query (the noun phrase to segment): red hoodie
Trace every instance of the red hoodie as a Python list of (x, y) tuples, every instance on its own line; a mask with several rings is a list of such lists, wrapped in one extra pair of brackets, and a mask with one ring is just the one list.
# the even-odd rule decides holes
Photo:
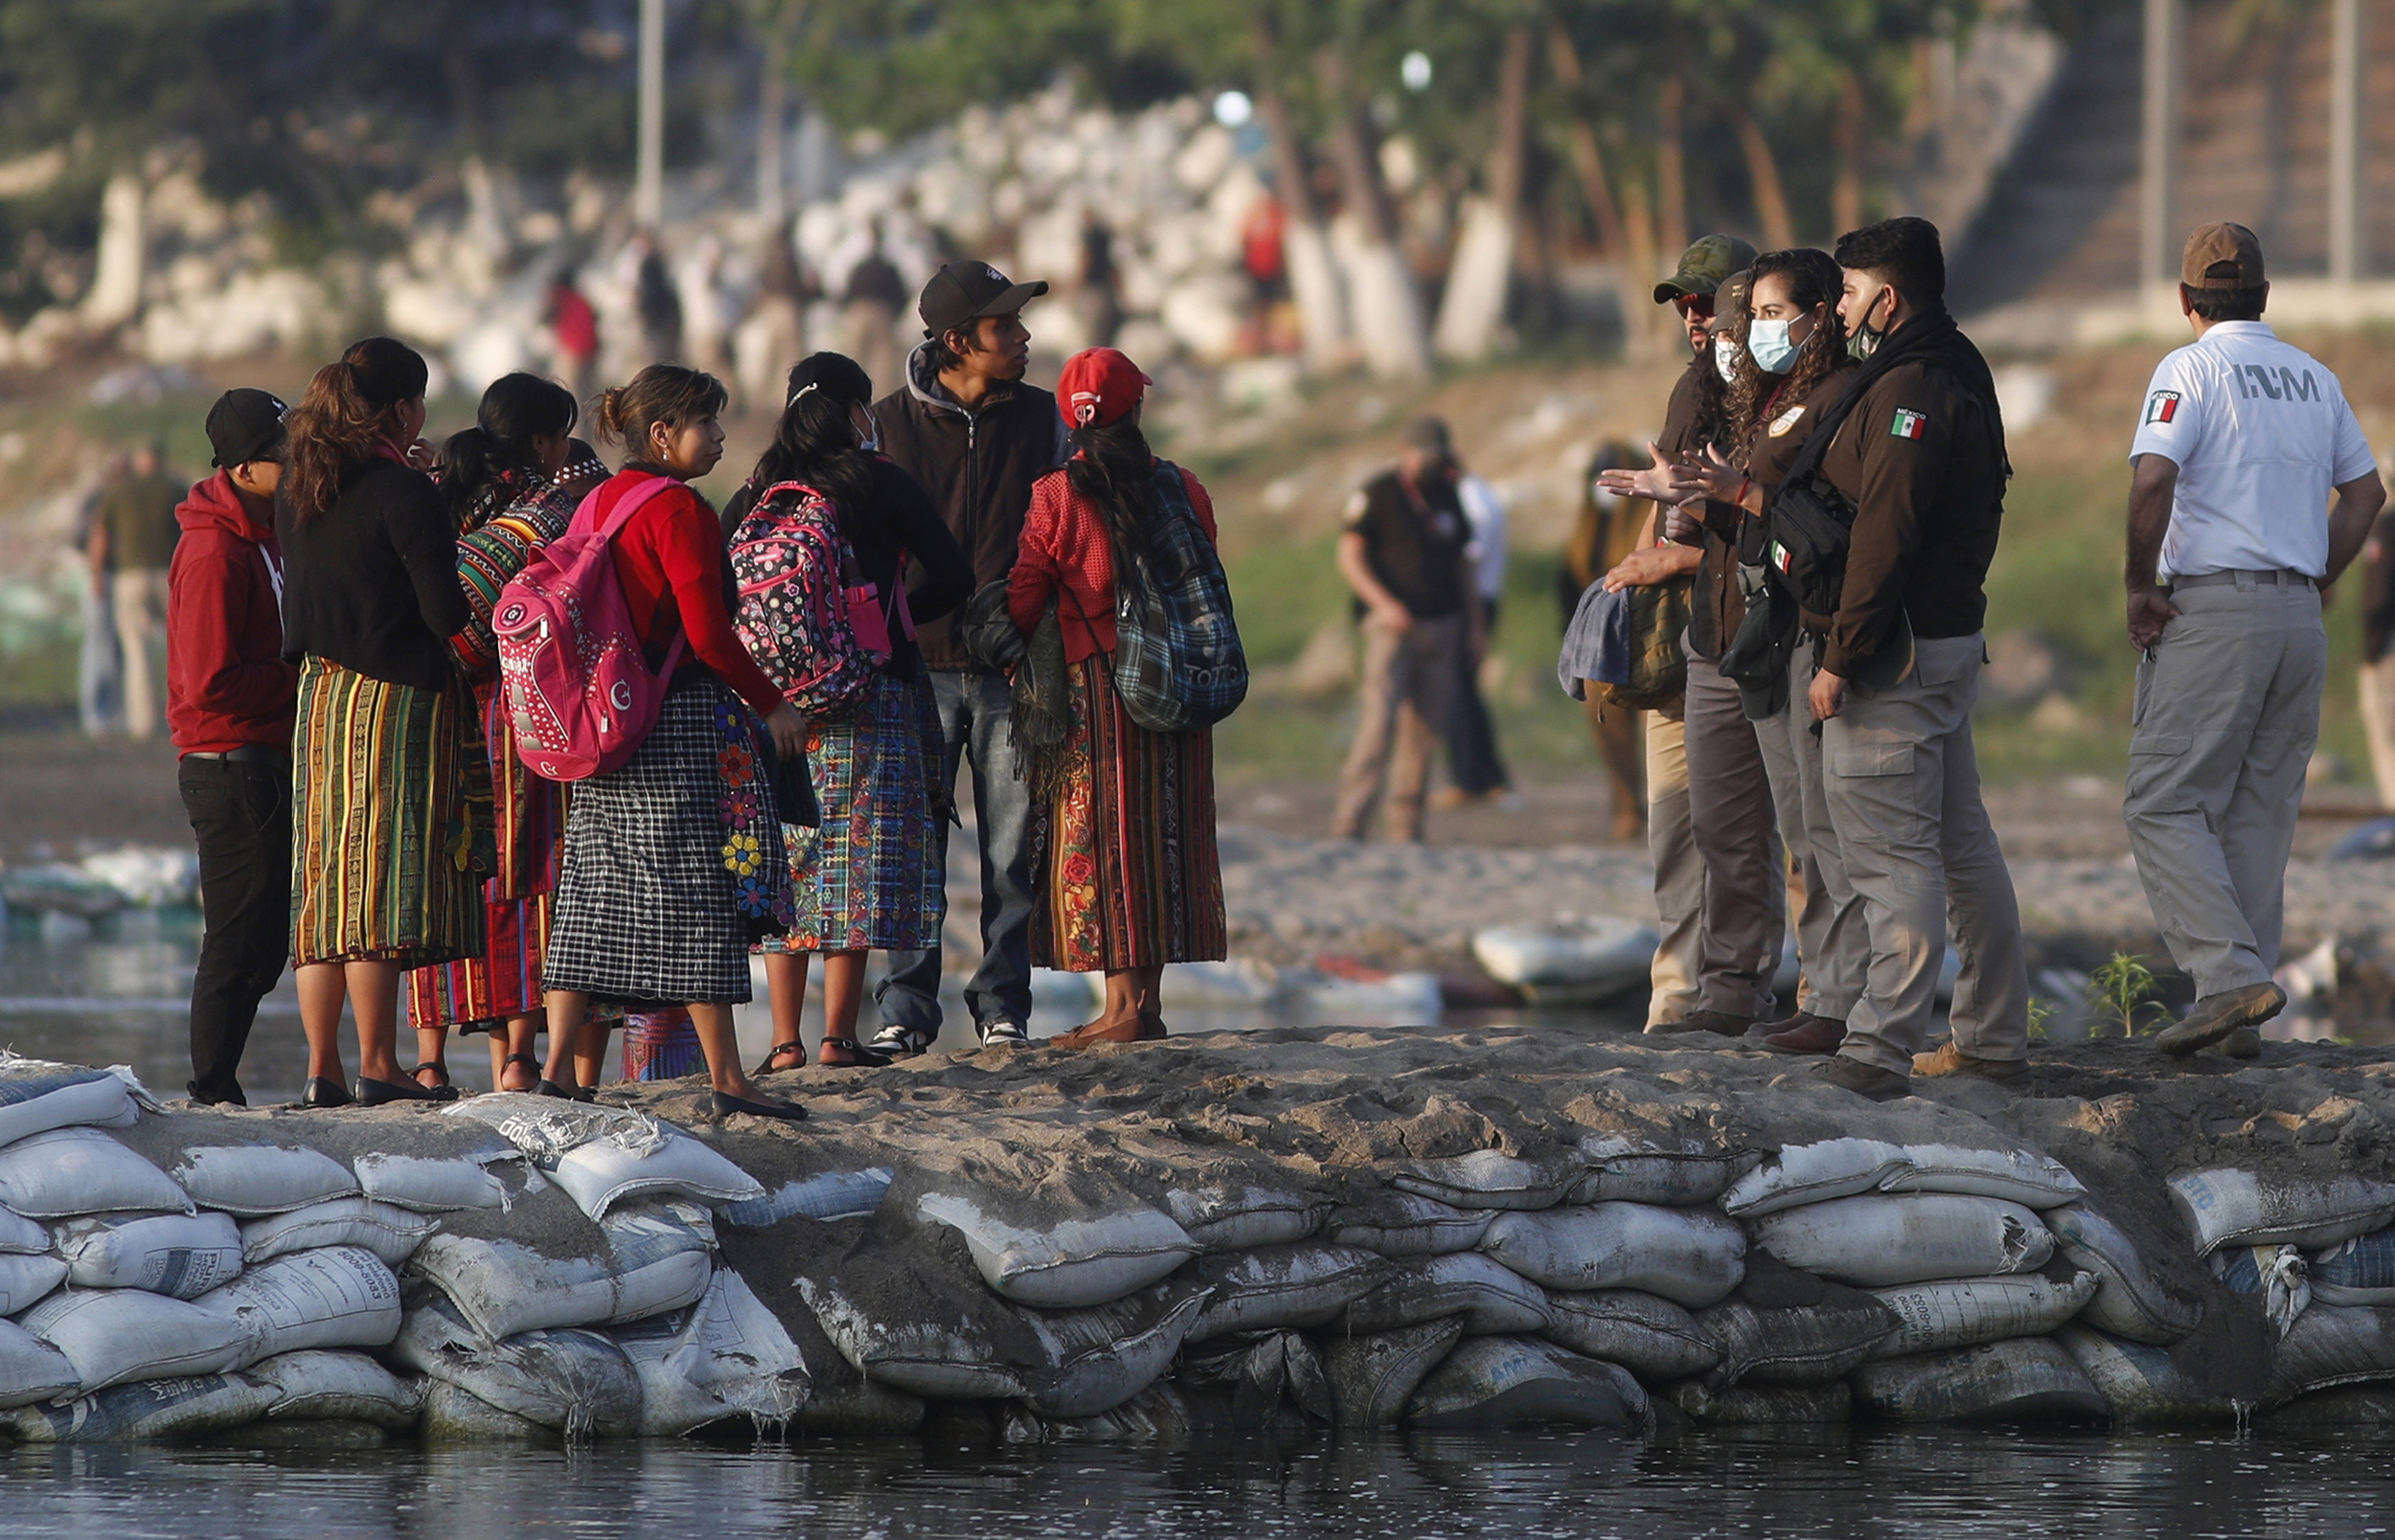
[(281, 555), (272, 527), (254, 524), (224, 471), (194, 487), (176, 511), (182, 533), (169, 568), (167, 722), (178, 753), (224, 752), (255, 743), (288, 749), (293, 736), (298, 669), (282, 658)]

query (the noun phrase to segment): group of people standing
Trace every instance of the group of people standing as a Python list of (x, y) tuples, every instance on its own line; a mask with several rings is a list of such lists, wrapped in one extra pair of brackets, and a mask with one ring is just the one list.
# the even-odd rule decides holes
[[(937, 1032), (947, 848), (957, 771), (969, 762), (983, 864), (983, 959), (965, 993), (984, 1044), (1025, 1043), (1033, 963), (1106, 973), (1106, 1009), (1062, 1041), (1078, 1046), (1163, 1036), (1156, 984), (1163, 964), (1225, 955), (1208, 732), (1153, 732), (1126, 716), (1110, 678), (1116, 574), (1144, 559), (1177, 517), (1215, 533), (1203, 487), (1151, 452), (1138, 425), (1147, 378), (1112, 349), (1075, 355), (1056, 396), (1025, 384), (1024, 303), (1046, 291), (969, 260), (936, 273), (918, 306), (926, 328), (901, 387), (879, 398), (857, 363), (821, 352), (795, 365), (771, 443), (720, 514), (692, 487), (722, 459), (725, 387), (698, 370), (656, 363), (598, 398), (596, 437), (624, 450), (612, 473), (581, 438), (574, 393), (528, 374), (492, 383), (471, 426), (435, 451), (423, 442), (425, 361), (398, 340), (369, 337), (318, 372), (295, 406), (254, 389), (226, 393), (207, 420), (217, 471), (185, 499), (171, 584), (169, 717), (199, 850), (206, 928), (193, 999), (194, 1098), (240, 1103), (238, 1071), (261, 996), (293, 964), (309, 1056), (307, 1106), (454, 1098), (444, 1050), (451, 1031), (489, 1031), (498, 1088), (587, 1099), (603, 1055), (605, 1010), (687, 1007), (718, 1113), (803, 1118), (754, 1077), (808, 1062), (798, 1020), (811, 954), (825, 958), (820, 1065), (878, 1065), (926, 1051)], [(500, 663), (521, 587), (596, 541), (658, 693), (653, 722), (622, 760), (571, 782), (536, 775)], [(759, 952), (772, 995), (773, 1050), (754, 1071), (741, 1068), (733, 1020)], [(857, 1034), (869, 951), (892, 953), (872, 1041)], [(356, 1023), (359, 1079), (345, 1084), (338, 1030), (345, 1004)], [(419, 1062), (403, 1070), (395, 1056), (402, 983)]]
[[(1681, 720), (1686, 816), (1651, 823), (1664, 940), (1649, 1032), (1710, 1034), (1823, 1059), (1821, 1077), (1878, 1099), (1903, 1095), (1915, 1075), (2014, 1079), (2026, 1070), (2029, 996), (2017, 897), (1981, 797), (1970, 719), (1984, 654), (1985, 584), (2011, 470), (1991, 371), (1944, 307), (1944, 259), (1934, 227), (1900, 217), (1847, 234), (1836, 249), (1761, 253), (1724, 234), (1700, 238), (1654, 296), (1679, 309), (1691, 351), (1647, 468), (1604, 468), (1601, 491), (1653, 504), (1635, 548), (1602, 578), (1607, 592), (1677, 582), (1692, 587)], [(2286, 1004), (2274, 984), (2284, 868), (2317, 723), (2323, 652), (2316, 590), (2355, 556), (2384, 494), (2335, 377), (2262, 327), (2262, 257), (2249, 232), (2224, 224), (2191, 238), (2180, 292), (2199, 342), (2165, 360), (2138, 429), (2129, 544), (2130, 640), (2142, 650), (2126, 819), (2159, 930), (2199, 998), (2158, 1039), (2165, 1052), (2260, 1053), (2254, 1028)], [(1798, 998), (1785, 1014), (1770, 986), (1791, 904), (1802, 969)], [(1950, 940), (1959, 959), (1947, 1044), (1922, 1053)]]

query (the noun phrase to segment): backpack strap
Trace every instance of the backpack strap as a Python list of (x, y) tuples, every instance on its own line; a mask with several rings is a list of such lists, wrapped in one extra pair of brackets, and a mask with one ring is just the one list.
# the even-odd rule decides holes
[(597, 504), (605, 482), (587, 493), (569, 523), (569, 528), (594, 529), (602, 539), (612, 540), (633, 514), (657, 495), (685, 484), (665, 475), (650, 474), (644, 481), (627, 491), (618, 502), (603, 527), (598, 525)]

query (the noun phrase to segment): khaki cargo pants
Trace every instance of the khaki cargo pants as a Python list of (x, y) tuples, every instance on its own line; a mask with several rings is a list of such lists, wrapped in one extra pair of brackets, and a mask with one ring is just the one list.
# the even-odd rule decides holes
[(1786, 915), (1786, 868), (1766, 765), (1755, 725), (1745, 715), (1739, 687), (1690, 646), (1685, 701), (1687, 780), (1695, 841), (1705, 869), (1699, 985), (1699, 1008), (1750, 1019), (1773, 1020), (1778, 1007), (1771, 984), (1781, 959)]
[(1815, 673), (1812, 646), (1799, 645), (1791, 657), (1789, 706), (1776, 716), (1752, 724), (1768, 774), (1781, 837), (1802, 883), (1804, 899), (1794, 917), (1802, 973), (1796, 1008), (1839, 1023), (1849, 1020), (1862, 994), (1871, 949), (1862, 906), (1850, 879), (1828, 803), (1821, 734), (1815, 733), (1807, 698)]
[[(1984, 655), (1983, 635), (1916, 642), (1913, 670), (1883, 691), (1850, 687), (1842, 713), (1824, 724), (1822, 745), (1828, 807), (1850, 882), (1861, 905), (1870, 949), (1862, 996), (1851, 1013), (1844, 1054), (1882, 1069), (1907, 1076), (1934, 1012), (1934, 990), (1950, 931), (1962, 963), (1950, 1012), (1956, 1044), (1974, 1057), (2002, 1060), (2025, 1058), (2028, 989), (2016, 894), (1982, 801), (1970, 718)], [(1791, 702), (1791, 712), (1806, 713), (1802, 698)]]
[(1648, 838), (1654, 871), (1654, 892), (1658, 915), (1659, 943), (1651, 966), (1651, 994), (1647, 1021), (1649, 1028), (1678, 1021), (1698, 1008), (1700, 933), (1707, 875), (1694, 837), (1682, 720), (1653, 712), (1644, 713), (1649, 819)]
[(2200, 997), (2268, 981), (2277, 966), (2282, 936), (2285, 876), (2310, 759), (2316, 741), (2327, 658), (2318, 594), (2308, 580), (2262, 581), (2246, 573), (2218, 583), (2178, 584), (2171, 598), (2179, 613), (2138, 667), (2125, 816), (2131, 846), (2158, 929), (2177, 965), (2194, 980)]
[(1341, 773), (1331, 830), (1333, 838), (1363, 840), (1374, 810), (1386, 791), (1385, 827), (1388, 839), (1418, 843), (1424, 835), (1426, 794), (1437, 724), (1446, 724), (1455, 681), (1461, 678), (1468, 637), (1467, 619), (1461, 614), (1430, 620), (1418, 619), (1402, 634), (1369, 618), (1362, 623), (1363, 654), (1358, 694), (1357, 733)]

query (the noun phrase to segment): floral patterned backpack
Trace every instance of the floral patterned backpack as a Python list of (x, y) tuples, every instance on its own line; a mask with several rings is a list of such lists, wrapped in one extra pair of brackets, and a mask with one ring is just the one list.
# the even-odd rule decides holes
[(730, 554), (739, 590), (734, 627), (752, 657), (791, 705), (810, 716), (836, 715), (853, 706), (873, 679), (877, 661), (859, 640), (849, 619), (847, 591), (857, 562), (839, 528), (833, 504), (814, 488), (792, 481), (766, 487), (732, 533)]

